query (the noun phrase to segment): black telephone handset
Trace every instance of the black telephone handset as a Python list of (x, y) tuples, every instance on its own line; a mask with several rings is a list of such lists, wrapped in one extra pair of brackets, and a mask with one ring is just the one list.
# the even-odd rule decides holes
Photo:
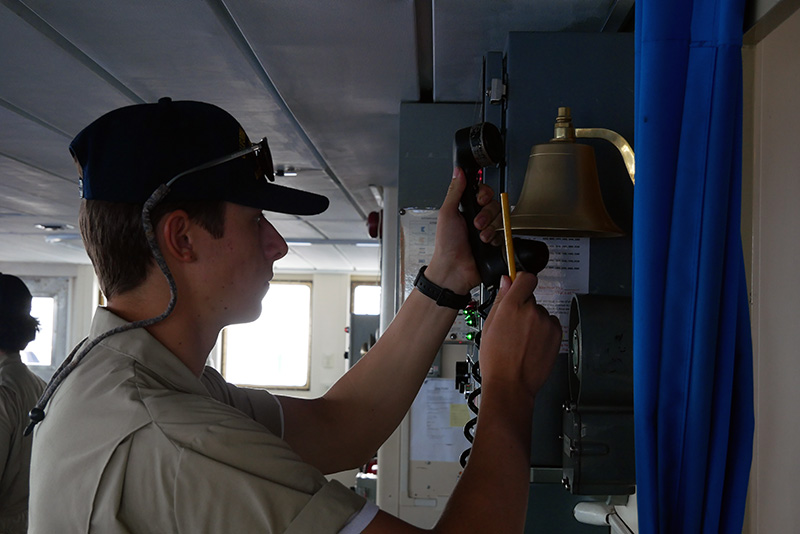
[[(489, 296), (476, 310), (485, 319), (497, 293), (501, 276), (508, 273), (508, 268), (502, 248), (481, 242), (480, 233), (474, 226), (474, 219), (481, 209), (477, 201), (477, 195), (479, 187), (479, 173), (482, 168), (496, 165), (501, 162), (504, 151), (502, 138), (498, 129), (490, 123), (481, 123), (456, 131), (453, 146), (454, 165), (462, 169), (466, 177), (466, 187), (460, 202), (461, 210), (467, 224), (469, 243), (484, 286)], [(549, 250), (546, 244), (539, 241), (514, 239), (513, 244), (515, 265), (517, 269), (537, 273), (545, 267), (549, 259)], [(468, 394), (468, 405), (475, 415), (465, 426), (465, 435), (472, 444), (478, 410), (475, 400), (481, 392), (479, 363), (471, 360), (461, 365), (461, 371), (457, 377), (457, 384), (470, 383), (474, 379), (478, 386)], [(459, 460), (462, 467), (466, 467), (467, 461), (471, 451), (471, 447), (463, 452)], [(480, 331), (474, 339), (476, 346), (480, 347)]]
[[(478, 230), (474, 227), (473, 220), (481, 209), (476, 199), (479, 186), (478, 175), (482, 168), (496, 165), (501, 162), (504, 150), (501, 134), (493, 124), (485, 122), (458, 130), (455, 134), (453, 146), (454, 165), (462, 169), (466, 177), (467, 185), (461, 199), (461, 211), (467, 222), (469, 242), (484, 286), (498, 288), (501, 275), (509, 273), (502, 249), (481, 241)], [(549, 259), (549, 251), (546, 244), (539, 241), (515, 239), (513, 241), (517, 269), (535, 273), (540, 272), (546, 265)]]

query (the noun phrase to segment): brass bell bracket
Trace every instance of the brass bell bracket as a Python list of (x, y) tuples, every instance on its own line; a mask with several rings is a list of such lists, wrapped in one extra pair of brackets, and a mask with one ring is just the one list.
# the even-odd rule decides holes
[(576, 138), (592, 138), (603, 139), (613, 144), (619, 151), (626, 166), (627, 171), (633, 184), (635, 185), (635, 159), (633, 150), (630, 145), (624, 137), (618, 133), (612, 130), (604, 128), (574, 128), (572, 124), (571, 111), (569, 107), (559, 107), (554, 130), (554, 137), (551, 141), (559, 141), (574, 142)]

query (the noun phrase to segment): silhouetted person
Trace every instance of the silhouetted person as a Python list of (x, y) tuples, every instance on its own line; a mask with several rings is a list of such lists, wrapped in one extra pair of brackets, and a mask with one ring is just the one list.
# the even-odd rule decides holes
[(39, 327), (38, 320), (30, 315), (32, 296), (22, 280), (12, 275), (0, 274), (0, 534), (27, 533), (30, 458), (32, 438), (22, 436), (29, 421), (28, 413), (44, 390), (45, 383), (22, 363), (20, 353), (35, 337)]

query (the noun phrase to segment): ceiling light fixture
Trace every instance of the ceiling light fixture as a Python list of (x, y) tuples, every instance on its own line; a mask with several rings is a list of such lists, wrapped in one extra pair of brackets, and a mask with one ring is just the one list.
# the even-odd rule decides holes
[(44, 230), (50, 232), (56, 231), (69, 230), (74, 229), (74, 226), (69, 224), (63, 223), (38, 223), (33, 226), (40, 230)]
[(283, 177), (296, 177), (298, 173), (296, 169), (290, 166), (285, 168), (279, 167), (275, 172), (276, 176)]
[(329, 246), (345, 246), (368, 247), (379, 247), (381, 242), (373, 242), (351, 239), (311, 239), (304, 241), (286, 241), (287, 245), (297, 247), (304, 247), (320, 245)]

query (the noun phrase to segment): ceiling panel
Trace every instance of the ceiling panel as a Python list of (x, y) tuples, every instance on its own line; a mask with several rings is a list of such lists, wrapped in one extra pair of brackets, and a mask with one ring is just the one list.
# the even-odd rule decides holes
[(283, 237), (288, 241), (300, 241), (312, 239), (325, 239), (325, 236), (312, 225), (307, 223), (302, 223), (297, 220), (273, 219), (270, 214), (267, 214), (267, 218)]
[[(77, 195), (77, 171), (69, 154), (68, 147), (71, 138), (67, 135), (0, 106), (0, 157), (17, 162), (21, 167), (26, 167), (50, 174), (54, 178), (74, 183), (74, 190)], [(13, 182), (12, 174), (3, 174), (4, 182)]]
[(343, 2), (321, 2), (309, 0), (288, 0), (254, 3), (247, 0), (233, 0), (228, 3), (235, 18), (270, 74), (276, 87), (332, 168), (350, 187), (365, 212), (378, 208), (367, 187), (371, 183), (396, 185), (400, 101), (419, 99), (416, 60), (414, 1), (375, 2), (370, 0), (358, 0)]
[(313, 271), (315, 270), (315, 266), (298, 254), (290, 247), (288, 254), (283, 258), (277, 261), (274, 265), (274, 270), (276, 273), (296, 271), (302, 272)]
[[(365, 274), (379, 274), (381, 250), (377, 243), (373, 243), (369, 246), (345, 245), (314, 245), (310, 246), (298, 245), (290, 245), (289, 253), (275, 264), (275, 273), (297, 271), (312, 271), (316, 270)], [(325, 269), (318, 269), (314, 266), (325, 265)]]
[(337, 247), (340, 251), (354, 267), (355, 271), (362, 273), (377, 273), (380, 269), (381, 249), (378, 242), (373, 242), (369, 246), (349, 245), (341, 245)]
[[(315, 245), (311, 246), (293, 247), (293, 253), (311, 265), (325, 265), (327, 271), (351, 272), (355, 271), (355, 266), (336, 246), (330, 245)], [(281, 272), (285, 267), (279, 263), (276, 266), (276, 272)]]
[(48, 174), (13, 160), (0, 156), (0, 176), (10, 176), (15, 178), (0, 181), (0, 207), (1, 211), (14, 212), (25, 215), (35, 215), (77, 218), (78, 196), (76, 184)]
[[(281, 136), (270, 136), (270, 145), (276, 163), (286, 160), (308, 164), (313, 160), (305, 147), (293, 133), (290, 118), (285, 116), (208, 3), (187, 0), (170, 2), (157, 0), (130, 2), (87, 1), (80, 4), (81, 17), (75, 17), (75, 2), (55, 2), (34, 0), (27, 3), (50, 26), (116, 80), (120, 82), (142, 101), (153, 102), (166, 95), (176, 100), (203, 100), (220, 105), (240, 121), (253, 139), (281, 131)], [(94, 115), (84, 120), (83, 125), (94, 119)], [(104, 111), (112, 109), (117, 105), (107, 107)]]
[(378, 252), (349, 244), (368, 239), (364, 219), (379, 207), (368, 185), (396, 185), (398, 172), (399, 110), (402, 101), (473, 102), (482, 98), (479, 83), (482, 58), (487, 51), (503, 49), (509, 31), (600, 31), (623, 21), (632, 11), (633, 0), (419, 0), (321, 2), (317, 0), (136, 0), (0, 0), (0, 261), (87, 263), (78, 239), (49, 245), (42, 230), (30, 229), (37, 221), (76, 224), (78, 203), (75, 170), (67, 149), (70, 139), (91, 121), (114, 108), (164, 97), (210, 101), (231, 112), (243, 125), (252, 139), (268, 138), (277, 169), (296, 167), (298, 176), (279, 178), (278, 182), (329, 196), (332, 207), (314, 218), (269, 213), (269, 218), (287, 239), (323, 240), (310, 247), (292, 249), (277, 269), (331, 271), (379, 270)]
[[(19, 12), (11, 12), (5, 3), (0, 8), (0, 71), (0, 106), (8, 107), (25, 114), (26, 118), (39, 121), (65, 136), (68, 140), (91, 120), (108, 110), (133, 102), (101, 78), (77, 57), (54, 40), (59, 34), (43, 23), (21, 3), (9, 2), (13, 6), (18, 6)], [(3, 130), (8, 129), (4, 121)]]
[(88, 264), (89, 260), (81, 246), (72, 242), (64, 244), (60, 243), (46, 243), (44, 235), (33, 238), (23, 239), (12, 233), (0, 233), (0, 248), (2, 252), (2, 262), (30, 262), (32, 256), (37, 257), (37, 262), (50, 263)]
[(345, 221), (328, 219), (326, 220), (317, 220), (313, 221), (314, 226), (324, 235), (330, 239), (351, 239), (362, 240), (366, 242), (373, 240), (369, 236), (367, 226), (364, 221)]

